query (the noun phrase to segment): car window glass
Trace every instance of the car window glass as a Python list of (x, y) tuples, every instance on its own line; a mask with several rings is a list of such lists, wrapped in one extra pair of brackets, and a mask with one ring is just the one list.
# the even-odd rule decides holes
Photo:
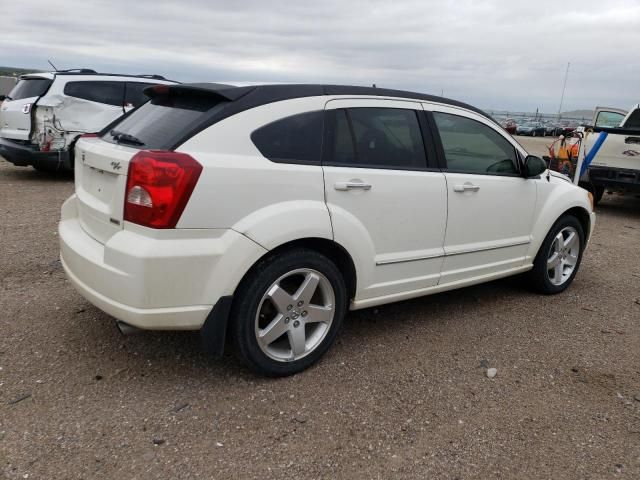
[(518, 174), (515, 148), (501, 135), (496, 131), (480, 122), (464, 117), (444, 113), (434, 112), (434, 116), (443, 146), (448, 171), (484, 174)]
[(602, 111), (598, 113), (595, 125), (597, 127), (610, 127), (608, 128), (618, 127), (624, 118), (624, 115), (616, 112)]
[(173, 148), (196, 130), (201, 125), (208, 115), (212, 115), (223, 108), (227, 102), (221, 102), (218, 97), (202, 96), (179, 96), (175, 97), (162, 95), (152, 99), (111, 127), (102, 137), (107, 142), (118, 143), (117, 134), (125, 134), (138, 140), (140, 144), (126, 144), (131, 148), (162, 149), (169, 149)]
[(40, 78), (32, 78), (30, 79), (24, 79), (20, 80), (7, 96), (11, 100), (19, 100), (27, 98), (38, 97), (45, 94), (52, 82), (52, 80)]
[(355, 156), (354, 143), (350, 128), (348, 119), (345, 110), (335, 110), (335, 135), (332, 162), (340, 164), (353, 164), (355, 161)]
[(635, 109), (637, 110), (633, 111), (625, 123), (624, 128), (639, 130), (640, 130), (640, 109)]
[(126, 82), (125, 99), (124, 105), (126, 106), (138, 107), (150, 99), (143, 92), (143, 90), (154, 85), (149, 83), (135, 82)]
[(287, 117), (268, 124), (254, 131), (251, 136), (253, 142), (264, 157), (276, 162), (299, 163), (320, 163), (323, 126), (323, 111), (313, 111)]
[(64, 92), (66, 95), (91, 101), (116, 106), (122, 106), (124, 98), (124, 82), (102, 81), (84, 81), (82, 82), (70, 82), (65, 85)]
[(336, 129), (334, 137), (334, 158), (327, 160), (333, 164), (365, 167), (398, 169), (413, 168), (426, 168), (426, 157), (420, 128), (416, 113), (412, 110), (389, 108), (353, 108), (336, 112)]

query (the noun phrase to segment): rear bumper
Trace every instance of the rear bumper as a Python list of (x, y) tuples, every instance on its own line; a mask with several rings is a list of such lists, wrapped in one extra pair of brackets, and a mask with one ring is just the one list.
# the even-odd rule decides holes
[(640, 191), (640, 169), (636, 170), (615, 168), (597, 167), (589, 167), (589, 177), (593, 185), (614, 188), (621, 188), (634, 191)]
[(164, 330), (194, 330), (202, 327), (213, 307), (222, 297), (232, 295), (243, 273), (239, 267), (248, 258), (263, 255), (264, 249), (244, 236), (232, 230), (198, 230), (194, 229), (157, 231), (127, 224), (103, 244), (90, 237), (82, 227), (78, 213), (76, 196), (72, 195), (63, 205), (59, 231), (61, 262), (71, 283), (88, 301), (115, 318), (141, 329)]
[(43, 152), (35, 149), (31, 144), (25, 144), (5, 138), (0, 138), (0, 155), (10, 162), (17, 166), (32, 166), (51, 169), (49, 170), (68, 170), (72, 168), (69, 151)]

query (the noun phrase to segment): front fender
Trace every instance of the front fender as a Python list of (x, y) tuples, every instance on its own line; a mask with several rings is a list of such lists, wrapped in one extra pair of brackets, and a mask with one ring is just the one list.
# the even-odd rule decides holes
[[(544, 180), (539, 183), (538, 202), (536, 209), (536, 213), (532, 230), (532, 237), (530, 247), (527, 254), (527, 262), (533, 261), (552, 226), (559, 218), (569, 210), (577, 208), (582, 209), (589, 219), (591, 228), (593, 225), (593, 214), (587, 191), (574, 185), (561, 180), (552, 178), (551, 183)], [(590, 231), (585, 231), (586, 236), (590, 236)]]

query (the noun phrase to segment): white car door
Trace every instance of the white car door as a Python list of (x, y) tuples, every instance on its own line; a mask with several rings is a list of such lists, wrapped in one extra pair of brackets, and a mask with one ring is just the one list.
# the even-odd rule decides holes
[(359, 269), (356, 302), (413, 291), (437, 285), (443, 258), (443, 245), (446, 217), (446, 192), (444, 175), (437, 168), (432, 142), (424, 142), (422, 124), (426, 129), (426, 118), (420, 104), (416, 102), (378, 99), (340, 99), (329, 101), (326, 105), (323, 163), (326, 201), (331, 217), (335, 240), (351, 252)]
[(432, 110), (433, 120), (432, 125), (441, 144), (438, 149), (447, 183), (448, 195), (448, 217), (444, 244), (445, 258), (442, 269), (440, 284), (445, 284), (476, 279), (508, 271), (523, 265), (529, 246), (537, 192), (536, 180), (522, 178), (519, 172), (517, 144), (489, 120), (478, 114), (450, 107), (425, 105), (425, 109)]

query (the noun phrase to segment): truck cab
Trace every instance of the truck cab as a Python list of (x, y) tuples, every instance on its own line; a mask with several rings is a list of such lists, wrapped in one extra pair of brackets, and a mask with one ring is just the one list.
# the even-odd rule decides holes
[(596, 109), (591, 127), (585, 129), (584, 146), (584, 151), (589, 152), (598, 138), (598, 132), (607, 132), (607, 137), (589, 167), (587, 177), (582, 179), (592, 186), (596, 199), (602, 196), (605, 190), (611, 191), (640, 193), (640, 104), (636, 104), (627, 112), (616, 108), (600, 107)]

